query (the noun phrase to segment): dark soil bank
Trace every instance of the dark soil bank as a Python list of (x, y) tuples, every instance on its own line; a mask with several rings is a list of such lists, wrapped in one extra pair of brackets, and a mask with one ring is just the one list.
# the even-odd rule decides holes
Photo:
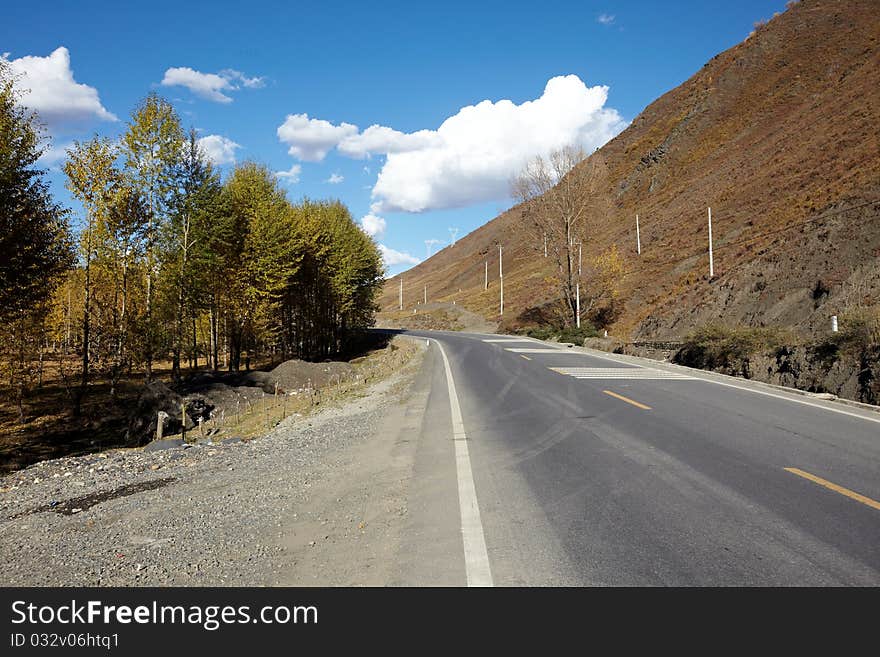
[(683, 349), (674, 356), (673, 361), (679, 364), (717, 371), (769, 383), (813, 392), (830, 393), (842, 398), (877, 405), (880, 401), (880, 347), (851, 353), (837, 350), (830, 346), (797, 346), (793, 347), (780, 347), (772, 352), (755, 354), (721, 365), (703, 362), (697, 354)]

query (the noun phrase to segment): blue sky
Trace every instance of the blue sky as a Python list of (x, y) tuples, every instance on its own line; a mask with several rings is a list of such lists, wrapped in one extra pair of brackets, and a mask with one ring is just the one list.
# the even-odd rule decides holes
[[(119, 136), (136, 102), (153, 89), (173, 102), (186, 126), (195, 127), (225, 172), (234, 160), (254, 159), (289, 175), (279, 178), (291, 197), (340, 198), (383, 246), (393, 275), (426, 256), (426, 240), (435, 240), (433, 252), (449, 242), (451, 227), (462, 237), (511, 205), (505, 182), (524, 158), (575, 140), (591, 150), (618, 132), (648, 104), (692, 75), (711, 57), (744, 39), (756, 21), (784, 9), (784, 0), (747, 0), (735, 3), (615, 1), (557, 3), (479, 2), (335, 2), (100, 2), (55, 0), (41, 3), (39, 16), (31, 3), (7, 3), (0, 29), (0, 49), (26, 76), (30, 102), (44, 116), (56, 150), (94, 133)], [(79, 210), (64, 189), (57, 159), (47, 158), (53, 190), (64, 203)]]

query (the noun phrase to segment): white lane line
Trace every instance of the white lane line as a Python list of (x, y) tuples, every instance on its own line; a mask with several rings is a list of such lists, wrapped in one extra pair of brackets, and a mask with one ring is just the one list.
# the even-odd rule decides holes
[(564, 352), (558, 349), (548, 348), (518, 348), (504, 347), (505, 351), (516, 353), (552, 353), (556, 354), (565, 353), (570, 353), (568, 352)]
[(532, 339), (524, 338), (525, 339), (509, 338), (501, 338), (497, 339), (483, 339), (480, 341), (487, 343), (520, 343), (525, 342), (529, 343), (534, 342)]
[(692, 377), (674, 376), (646, 375), (640, 376), (618, 374), (604, 374), (598, 373), (587, 375), (567, 375), (580, 380), (599, 379), (608, 380), (614, 379), (625, 380), (698, 380)]
[(463, 541), (467, 582), (468, 586), (492, 587), (493, 582), (476, 494), (466, 436), (457, 395), (448, 359), (441, 344), (435, 340), (443, 359), (449, 394), (455, 451), (461, 519), (461, 529)]
[[(831, 412), (852, 417), (866, 421), (880, 424), (880, 417), (872, 417), (838, 408), (830, 407), (803, 399), (799, 399), (794, 397), (756, 389), (720, 381), (704, 376), (692, 376), (691, 379), (737, 389), (742, 391), (766, 396)], [(601, 356), (590, 353), (588, 355), (618, 363), (629, 362)], [(645, 367), (638, 364), (637, 367)]]
[(875, 423), (880, 423), (880, 418), (871, 417), (851, 412), (845, 410), (826, 406), (808, 401), (764, 391), (706, 378), (698, 377), (699, 380), (744, 391), (767, 396), (788, 401), (794, 403), (810, 406), (823, 410), (840, 414)]

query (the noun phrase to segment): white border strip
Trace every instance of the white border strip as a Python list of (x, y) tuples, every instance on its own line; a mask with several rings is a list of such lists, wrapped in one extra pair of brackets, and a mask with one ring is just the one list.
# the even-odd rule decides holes
[(812, 407), (822, 410), (848, 416), (870, 422), (880, 423), (880, 418), (871, 417), (841, 409), (831, 407), (809, 401), (796, 398), (789, 396), (723, 382), (709, 378), (699, 377), (693, 377), (698, 380), (718, 385), (733, 388), (747, 392), (762, 395)]
[(448, 359), (439, 341), (435, 340), (443, 360), (448, 387), (454, 442), (459, 495), (462, 537), (464, 550), (467, 586), (493, 587), (493, 582), (476, 494), (468, 448), (467, 437), (465, 432), (458, 399)]
[[(823, 404), (816, 403), (807, 399), (801, 399), (795, 396), (798, 393), (777, 394), (777, 393), (718, 380), (710, 375), (719, 373), (682, 366), (676, 366), (689, 372), (692, 379), (721, 386), (732, 388), (746, 392), (761, 395), (811, 407), (830, 412), (880, 424), (880, 417), (873, 417), (859, 413), (853, 412)], [(581, 353), (622, 364), (629, 364), (644, 368), (648, 367), (634, 362), (629, 358), (639, 358), (633, 357), (622, 359), (617, 359), (606, 356), (601, 356), (593, 353), (593, 350)], [(667, 368), (661, 371), (672, 371)]]

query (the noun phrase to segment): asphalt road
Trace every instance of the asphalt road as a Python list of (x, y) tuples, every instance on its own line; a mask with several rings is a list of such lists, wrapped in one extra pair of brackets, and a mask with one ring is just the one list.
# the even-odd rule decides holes
[[(753, 385), (700, 374), (685, 379), (680, 369), (576, 351), (530, 340), (504, 341), (504, 336), (408, 331), (408, 335), (434, 339), (416, 393), (425, 403), (419, 433), (415, 472), (422, 482), (410, 505), (410, 542), (402, 551), (397, 583), (464, 585), (489, 583), (479, 577), (480, 538), (494, 585), (880, 585), (880, 414)], [(456, 442), (451, 395), (457, 396), (467, 451), (464, 459)], [(449, 387), (440, 347), (446, 356), (455, 386)], [(462, 464), (469, 466), (473, 489), (468, 493)]]

